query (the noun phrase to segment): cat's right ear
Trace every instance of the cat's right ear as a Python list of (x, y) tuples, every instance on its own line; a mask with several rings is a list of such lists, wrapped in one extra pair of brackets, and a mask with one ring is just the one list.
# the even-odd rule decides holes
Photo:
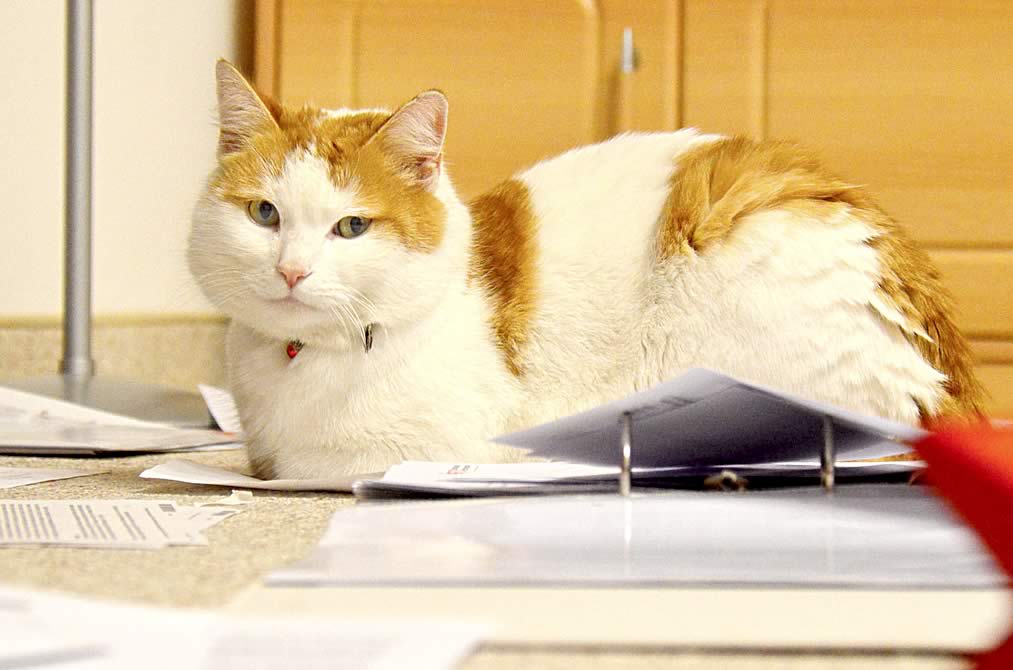
[(447, 126), (448, 104), (443, 92), (430, 90), (418, 95), (395, 112), (369, 141), (380, 141), (388, 152), (400, 166), (406, 177), (431, 191), (437, 187), (442, 167), (443, 147)]
[(216, 84), (219, 118), (219, 132), (218, 155), (223, 156), (244, 148), (254, 135), (269, 128), (277, 128), (277, 123), (269, 108), (243, 76), (232, 64), (221, 58), (216, 65)]

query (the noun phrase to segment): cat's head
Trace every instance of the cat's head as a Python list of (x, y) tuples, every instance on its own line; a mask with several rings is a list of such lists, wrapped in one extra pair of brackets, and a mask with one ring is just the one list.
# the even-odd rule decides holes
[(383, 110), (325, 110), (308, 107), (288, 109), (258, 94), (232, 65), (220, 60), (216, 69), (220, 124), (218, 163), (195, 210), (188, 251), (190, 270), (207, 297), (229, 316), (269, 336), (344, 347), (355, 346), (368, 322), (390, 327), (420, 319), (440, 299), (461, 264), (459, 221), (463, 208), (445, 174), (442, 152), (448, 113), (446, 97), (436, 91), (425, 91), (393, 113)]

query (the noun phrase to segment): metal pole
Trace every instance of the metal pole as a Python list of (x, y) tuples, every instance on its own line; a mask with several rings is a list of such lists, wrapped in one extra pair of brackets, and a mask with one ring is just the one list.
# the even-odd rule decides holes
[(64, 319), (63, 358), (60, 364), (60, 373), (85, 377), (94, 374), (91, 346), (91, 239), (92, 97), (93, 9), (91, 0), (68, 0), (67, 7), (66, 119), (65, 226)]

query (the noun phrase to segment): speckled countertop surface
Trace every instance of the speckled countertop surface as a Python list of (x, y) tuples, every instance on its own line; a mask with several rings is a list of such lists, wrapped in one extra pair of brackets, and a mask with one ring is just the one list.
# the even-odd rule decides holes
[[(334, 511), (355, 503), (351, 496), (329, 493), (293, 493), (254, 491), (254, 503), (207, 532), (208, 547), (172, 547), (160, 550), (112, 550), (50, 547), (0, 548), (0, 583), (151, 605), (220, 607), (273, 568), (304, 557), (318, 541)], [(970, 667), (961, 660), (949, 656), (906, 654), (827, 654), (775, 652), (729, 653), (694, 650), (647, 650), (585, 648), (539, 649), (484, 646), (463, 664), (469, 670), (502, 670), (520, 668), (643, 668), (814, 669), (835, 668), (948, 669)], [(228, 489), (138, 478), (139, 471), (161, 462), (180, 457), (215, 466), (239, 470), (245, 468), (245, 454), (240, 451), (109, 458), (56, 458), (0, 457), (0, 467), (66, 467), (106, 473), (92, 476), (0, 490), (0, 499), (160, 498), (187, 504), (214, 500), (228, 494)]]
[[(119, 550), (52, 547), (0, 548), (0, 573), (7, 584), (62, 590), (69, 593), (114, 598), (138, 603), (181, 606), (221, 606), (235, 594), (273, 568), (298, 559), (309, 552), (322, 533), (333, 511), (342, 506), (354, 503), (352, 497), (338, 494), (254, 491), (255, 503), (244, 508), (244, 512), (207, 531), (209, 547), (172, 547), (161, 550)], [(0, 490), (0, 499), (38, 499), (147, 498), (170, 499), (184, 505), (214, 500), (230, 493), (224, 488), (138, 478), (139, 471), (175, 457), (238, 470), (246, 467), (243, 451), (187, 453), (176, 456), (155, 455), (95, 459), (0, 457), (0, 467), (64, 467), (94, 471), (107, 470), (104, 474)]]

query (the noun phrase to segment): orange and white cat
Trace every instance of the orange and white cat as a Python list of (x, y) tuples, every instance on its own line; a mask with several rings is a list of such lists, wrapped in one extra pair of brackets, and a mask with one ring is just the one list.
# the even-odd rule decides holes
[(259, 475), (304, 478), (381, 470), (404, 459), (490, 461), (511, 458), (513, 452), (485, 441), (492, 436), (550, 420), (649, 387), (696, 365), (773, 387), (912, 424), (945, 413), (976, 412), (980, 389), (972, 374), (967, 346), (952, 322), (950, 303), (929, 260), (859, 188), (835, 178), (794, 145), (706, 135), (690, 129), (666, 133), (630, 133), (541, 162), (466, 204), (456, 194), (442, 156), (449, 106), (441, 92), (426, 91), (396, 111), (289, 109), (259, 95), (230, 64), (217, 65), (220, 124), (219, 162), (195, 211), (188, 255), (191, 271), (210, 300), (232, 318), (227, 345), (228, 369), (254, 467)]

